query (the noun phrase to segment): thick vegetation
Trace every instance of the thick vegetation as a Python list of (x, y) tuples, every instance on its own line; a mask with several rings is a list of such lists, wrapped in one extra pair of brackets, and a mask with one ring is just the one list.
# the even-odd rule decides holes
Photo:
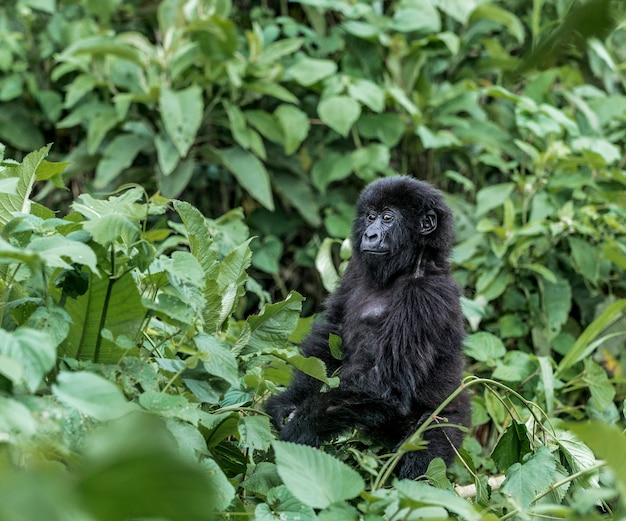
[[(626, 515), (625, 359), (626, 309), (626, 83), (626, 15), (621, 2), (557, 0), (503, 2), (412, 0), (384, 2), (307, 0), (236, 6), (227, 0), (106, 1), (22, 0), (0, 7), (0, 136), (3, 143), (0, 177), (0, 520), (70, 520), (254, 518), (263, 519), (619, 519)], [(300, 357), (295, 345), (310, 328), (309, 316), (335, 282), (350, 252), (346, 242), (356, 193), (366, 182), (395, 172), (415, 174), (446, 190), (458, 222), (454, 275), (465, 290), (464, 313), (468, 323), (466, 385), (473, 394), (473, 427), (452, 469), (435, 460), (423, 481), (396, 481), (391, 472), (400, 454), (387, 454), (356, 434), (330, 443), (321, 451), (277, 441), (263, 410), (265, 398), (287, 382), (294, 367), (336, 386), (319, 360)], [(402, 449), (419, 449), (424, 425)]]

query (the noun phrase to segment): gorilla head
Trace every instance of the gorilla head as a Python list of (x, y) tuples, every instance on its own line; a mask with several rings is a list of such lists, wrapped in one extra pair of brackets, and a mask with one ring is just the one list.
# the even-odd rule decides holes
[(413, 273), (415, 277), (423, 276), (426, 271), (439, 271), (448, 269), (448, 258), (450, 254), (454, 235), (452, 215), (440, 192), (425, 182), (406, 176), (401, 177), (383, 178), (370, 184), (362, 193), (357, 206), (357, 213), (352, 232), (352, 237), (355, 260), (371, 272), (372, 278), (379, 286), (383, 286), (400, 274)]

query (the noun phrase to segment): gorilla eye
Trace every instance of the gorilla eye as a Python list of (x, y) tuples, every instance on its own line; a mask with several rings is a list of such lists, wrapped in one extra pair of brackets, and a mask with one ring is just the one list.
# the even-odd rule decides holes
[(382, 215), (382, 220), (387, 223), (391, 222), (393, 219), (393, 214), (387, 212)]
[(367, 215), (367, 220), (372, 222), (376, 220), (377, 219), (377, 215), (375, 213), (371, 212)]

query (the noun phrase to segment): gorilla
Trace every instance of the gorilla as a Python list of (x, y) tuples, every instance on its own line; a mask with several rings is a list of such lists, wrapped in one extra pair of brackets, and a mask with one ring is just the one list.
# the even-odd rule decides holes
[[(353, 255), (337, 289), (326, 300), (325, 311), (301, 346), (304, 355), (318, 357), (325, 363), (329, 374), (337, 374), (341, 382), (337, 388), (323, 389), (320, 381), (297, 370), (288, 389), (268, 399), (266, 409), (283, 440), (314, 446), (354, 428), (390, 449), (397, 449), (461, 383), (464, 364), (462, 349), (464, 326), (460, 303), (460, 289), (451, 276), (449, 261), (454, 235), (452, 213), (439, 192), (427, 183), (408, 176), (381, 178), (370, 184), (360, 195), (352, 230)], [(431, 459), (441, 457), (448, 465), (454, 460), (455, 450), (462, 442), (463, 430), (457, 427), (469, 425), (469, 400), (465, 390), (436, 417), (436, 427), (425, 431), (426, 450), (406, 452), (395, 469), (399, 477), (413, 479), (424, 474)], [(329, 345), (330, 335), (338, 335), (342, 340), (341, 361), (333, 357)]]

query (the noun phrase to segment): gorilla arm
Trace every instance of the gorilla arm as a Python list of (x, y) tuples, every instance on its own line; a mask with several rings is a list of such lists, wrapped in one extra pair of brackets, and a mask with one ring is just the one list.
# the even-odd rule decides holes
[[(282, 429), (295, 415), (297, 410), (305, 407), (305, 403), (319, 396), (323, 382), (300, 371), (296, 370), (291, 383), (285, 391), (270, 398), (265, 405), (266, 412), (272, 417), (274, 423), (278, 429)], [(342, 318), (342, 307), (338, 304), (340, 300), (334, 294), (327, 301), (327, 311), (320, 320), (315, 322), (311, 332), (304, 341), (301, 347), (301, 351), (304, 356), (314, 356), (325, 362), (327, 374), (331, 375), (340, 367), (340, 361), (333, 358), (329, 345), (330, 334), (340, 335), (340, 326)]]

